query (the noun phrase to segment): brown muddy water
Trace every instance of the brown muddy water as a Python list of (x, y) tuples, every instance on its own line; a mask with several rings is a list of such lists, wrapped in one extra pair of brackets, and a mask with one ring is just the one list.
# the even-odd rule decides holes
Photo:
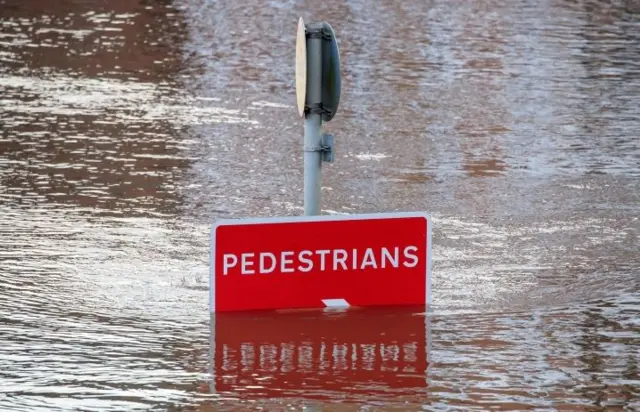
[[(637, 1), (514, 1), (498, 0), (324, 1), (0, 0), (0, 411), (461, 410), (639, 410), (640, 389), (640, 5)], [(434, 218), (433, 311), (427, 315), (419, 309), (324, 314), (311, 312), (208, 318), (208, 232), (216, 218), (300, 215), (302, 202), (302, 123), (295, 110), (294, 69), (296, 23), (298, 18), (329, 21), (337, 33), (342, 57), (343, 92), (339, 113), (325, 128), (337, 137), (337, 163), (323, 167), (323, 213), (426, 211)]]

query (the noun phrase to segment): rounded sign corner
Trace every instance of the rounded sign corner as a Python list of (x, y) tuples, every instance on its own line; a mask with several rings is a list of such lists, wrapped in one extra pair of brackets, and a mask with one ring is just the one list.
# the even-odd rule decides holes
[(233, 220), (227, 219), (216, 219), (213, 223), (211, 227), (211, 235), (215, 235), (218, 229), (223, 226), (227, 226), (233, 224), (234, 224)]
[(212, 225), (211, 227), (211, 231), (212, 233), (216, 233), (216, 231), (220, 226), (224, 225), (224, 222), (221, 220), (215, 220)]
[(430, 213), (422, 211), (420, 212), (418, 212), (418, 216), (423, 218), (429, 223), (433, 222), (432, 221), (432, 218), (430, 214)]

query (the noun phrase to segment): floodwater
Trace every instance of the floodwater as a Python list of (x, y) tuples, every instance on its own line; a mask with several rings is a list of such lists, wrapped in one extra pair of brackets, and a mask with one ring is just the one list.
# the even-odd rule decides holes
[[(149, 0), (84, 1), (0, 0), (0, 410), (6, 411), (449, 410), (636, 410), (640, 409), (640, 3), (632, 0), (462, 1), (313, 1)], [(208, 311), (209, 230), (217, 218), (301, 215), (303, 121), (296, 115), (294, 69), (296, 24), (298, 18), (328, 21), (337, 33), (341, 53), (343, 88), (340, 110), (325, 128), (336, 136), (336, 163), (323, 165), (323, 213), (426, 211), (433, 217), (433, 309), (427, 314), (418, 310), (240, 315), (210, 319)]]

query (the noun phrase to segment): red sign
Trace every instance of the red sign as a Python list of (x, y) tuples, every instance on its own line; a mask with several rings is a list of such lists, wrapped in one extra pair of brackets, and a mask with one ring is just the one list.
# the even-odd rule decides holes
[(346, 396), (407, 397), (414, 396), (423, 400), (428, 383), (427, 374), (429, 343), (429, 324), (423, 307), (350, 309), (342, 312), (324, 312), (319, 310), (278, 313), (263, 311), (212, 314), (212, 327), (210, 356), (211, 392), (253, 398), (299, 396), (310, 398), (330, 397), (338, 393), (341, 400)]
[(210, 277), (210, 311), (215, 312), (272, 309), (313, 308), (347, 306), (429, 305), (430, 297), (430, 243), (431, 223), (429, 217), (422, 213), (391, 213), (338, 216), (317, 216), (217, 221), (212, 230)]

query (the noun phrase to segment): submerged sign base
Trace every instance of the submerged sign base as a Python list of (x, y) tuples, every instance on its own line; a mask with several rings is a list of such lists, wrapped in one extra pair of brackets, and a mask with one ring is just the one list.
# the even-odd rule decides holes
[(279, 309), (316, 308), (338, 308), (356, 306), (428, 305), (430, 301), (431, 221), (428, 215), (423, 213), (404, 212), (334, 216), (311, 216), (253, 219), (218, 220), (212, 229), (210, 275), (210, 312), (218, 312)]

